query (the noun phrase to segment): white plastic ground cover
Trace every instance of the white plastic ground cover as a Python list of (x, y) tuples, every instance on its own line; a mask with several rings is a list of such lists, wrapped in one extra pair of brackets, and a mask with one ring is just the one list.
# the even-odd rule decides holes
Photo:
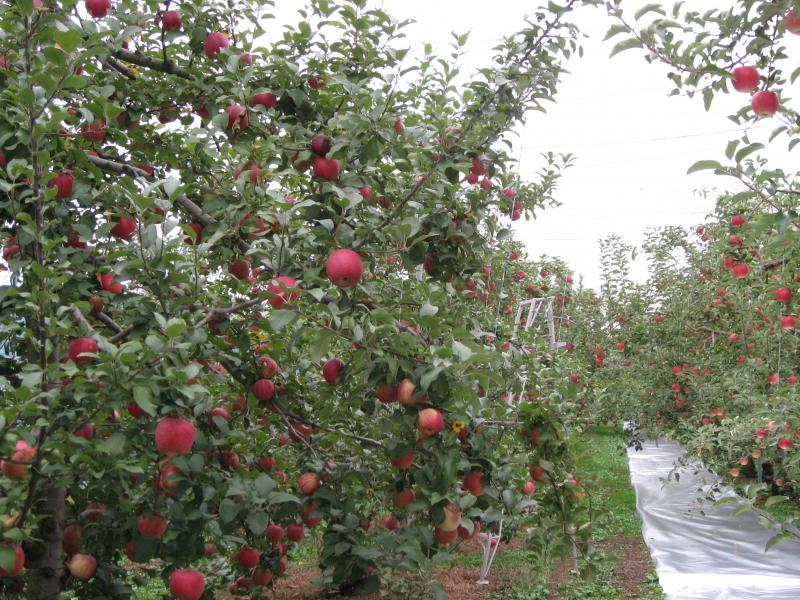
[[(679, 481), (663, 482), (685, 450), (679, 444), (667, 441), (645, 443), (642, 451), (630, 448), (628, 452), (631, 480), (637, 496), (637, 509), (643, 521), (642, 533), (653, 559), (659, 580), (667, 600), (800, 600), (800, 542), (787, 539), (765, 553), (765, 546), (772, 533), (760, 524), (754, 514), (747, 512), (735, 516), (730, 514), (736, 507), (730, 504), (717, 507), (707, 501), (700, 507), (698, 501), (714, 482), (719, 478), (695, 462), (699, 471), (696, 475), (693, 468), (681, 468)], [(730, 488), (723, 488), (726, 495), (735, 494)]]

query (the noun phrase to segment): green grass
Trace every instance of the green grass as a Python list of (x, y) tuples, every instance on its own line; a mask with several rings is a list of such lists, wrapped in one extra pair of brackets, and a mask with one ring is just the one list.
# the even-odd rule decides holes
[(636, 497), (630, 482), (624, 439), (622, 433), (610, 428), (604, 427), (594, 429), (589, 433), (577, 439), (575, 448), (576, 476), (587, 484), (602, 512), (593, 526), (594, 538), (600, 540), (612, 535), (625, 535), (632, 536), (641, 535), (641, 522), (636, 511)]

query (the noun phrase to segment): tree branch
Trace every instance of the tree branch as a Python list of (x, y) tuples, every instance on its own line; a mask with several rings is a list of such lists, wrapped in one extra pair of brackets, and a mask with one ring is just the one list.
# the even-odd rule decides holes
[(128, 63), (169, 74), (175, 75), (186, 80), (195, 81), (196, 77), (190, 72), (176, 65), (171, 61), (166, 61), (157, 59), (141, 54), (133, 52), (120, 48), (112, 52), (114, 57)]

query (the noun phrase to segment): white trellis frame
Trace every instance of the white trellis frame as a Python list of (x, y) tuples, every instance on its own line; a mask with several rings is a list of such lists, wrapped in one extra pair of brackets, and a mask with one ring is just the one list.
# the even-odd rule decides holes
[[(560, 322), (564, 317), (554, 315), (555, 297), (533, 298), (521, 301), (517, 307), (514, 330), (511, 339), (515, 339), (519, 328), (526, 330), (535, 325), (540, 314), (546, 322), (549, 341), (551, 349), (556, 349), (564, 347), (565, 343), (557, 339), (561, 329)], [(523, 372), (518, 375), (522, 390), (519, 396), (521, 400), (527, 381), (527, 374)], [(510, 389), (505, 400), (510, 403), (514, 401), (514, 392)], [(557, 329), (555, 321), (560, 321)]]
[[(533, 298), (521, 301), (517, 308), (514, 330), (514, 338), (521, 325), (524, 330), (528, 329), (536, 323), (538, 315), (543, 312), (543, 316), (546, 320), (549, 340), (551, 348), (555, 349), (563, 347), (565, 343), (557, 340), (554, 311), (555, 296), (543, 298)], [(527, 310), (527, 316), (522, 324), (523, 316)]]
[(479, 541), (483, 549), (483, 562), (480, 571), (480, 577), (476, 585), (483, 587), (489, 585), (488, 577), (490, 569), (500, 543), (500, 539), (502, 534), (503, 524), (502, 519), (499, 524), (499, 530), (497, 534), (493, 534), (486, 532), (479, 532), (478, 537)]

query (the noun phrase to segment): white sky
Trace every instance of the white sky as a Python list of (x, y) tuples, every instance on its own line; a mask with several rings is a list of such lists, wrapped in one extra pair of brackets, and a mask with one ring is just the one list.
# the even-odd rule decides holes
[[(735, 182), (706, 171), (687, 176), (686, 171), (696, 160), (713, 159), (725, 163), (724, 150), (728, 140), (738, 136), (727, 117), (749, 103), (749, 95), (736, 93), (716, 97), (709, 114), (705, 112), (701, 98), (667, 97), (671, 88), (662, 66), (646, 64), (641, 51), (630, 50), (608, 59), (613, 42), (601, 42), (611, 21), (600, 9), (581, 9), (576, 21), (591, 38), (584, 42), (584, 58), (571, 60), (556, 102), (546, 114), (532, 113), (522, 134), (521, 177), (533, 178), (539, 164), (539, 153), (547, 151), (572, 152), (577, 156), (576, 166), (567, 171), (557, 195), (563, 206), (542, 212), (535, 222), (516, 222), (517, 237), (525, 242), (531, 256), (554, 255), (564, 258), (589, 287), (599, 287), (598, 238), (619, 232), (628, 243), (639, 244), (646, 228), (664, 225), (697, 225), (714, 208), (714, 194), (705, 199), (693, 192), (701, 188), (738, 189)], [(375, 0), (398, 19), (411, 18), (418, 22), (406, 31), (411, 45), (428, 41), (441, 43), (441, 50), (446, 53), (451, 31), (471, 33), (462, 67), (468, 72), (490, 60), (490, 50), (503, 35), (523, 27), (522, 17), (540, 2), (510, 0)], [(778, 123), (763, 121), (756, 124), (750, 139), (767, 143), (767, 135)], [(722, 0), (691, 0), (692, 9), (732, 6), (733, 2)], [(786, 141), (775, 142), (777, 164), (787, 167)], [(642, 281), (646, 278), (646, 264), (640, 260), (634, 267), (634, 279)], [(789, 53), (800, 57), (800, 36), (791, 36)], [(641, 0), (624, 0), (628, 14), (646, 3)]]

